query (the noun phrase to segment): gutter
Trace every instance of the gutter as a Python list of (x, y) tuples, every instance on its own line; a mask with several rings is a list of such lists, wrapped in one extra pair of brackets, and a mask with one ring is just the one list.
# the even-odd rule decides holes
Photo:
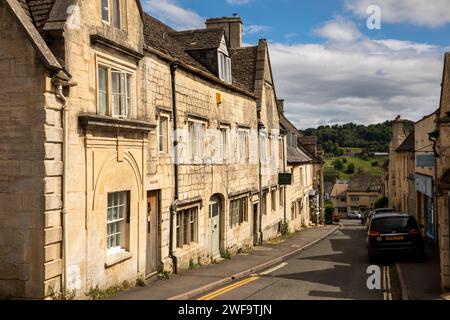
[(177, 210), (177, 206), (179, 199), (179, 181), (178, 177), (179, 173), (178, 145), (177, 120), (177, 112), (176, 89), (176, 71), (178, 68), (178, 63), (174, 60), (170, 65), (171, 78), (172, 94), (173, 128), (173, 138), (174, 166), (174, 200), (170, 207), (170, 211), (169, 250), (169, 257), (171, 258), (173, 266), (173, 272), (176, 274), (178, 271), (178, 261), (177, 257), (173, 254), (174, 248), (173, 240), (174, 234), (174, 220), (176, 216)]

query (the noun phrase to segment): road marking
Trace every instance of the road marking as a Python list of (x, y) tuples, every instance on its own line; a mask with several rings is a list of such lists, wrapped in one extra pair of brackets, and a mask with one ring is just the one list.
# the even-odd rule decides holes
[(200, 298), (197, 300), (203, 300), (205, 301), (214, 299), (238, 288), (260, 279), (261, 278), (257, 276), (253, 276), (253, 277), (248, 278), (236, 283), (218, 290), (214, 292)]
[(283, 268), (289, 264), (287, 263), (283, 263), (266, 271), (258, 274), (262, 276), (267, 275), (273, 272)]
[(391, 280), (388, 266), (384, 266), (383, 269), (383, 289), (384, 300), (393, 300), (392, 296), (391, 287)]

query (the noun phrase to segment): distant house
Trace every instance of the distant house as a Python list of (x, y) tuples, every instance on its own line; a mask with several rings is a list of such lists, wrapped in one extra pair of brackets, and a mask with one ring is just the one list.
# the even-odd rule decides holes
[(335, 214), (346, 215), (348, 211), (347, 210), (347, 195), (348, 185), (347, 181), (339, 181), (334, 185), (330, 194), (330, 198), (333, 204)]
[(325, 190), (324, 195), (324, 200), (326, 201), (330, 200), (332, 190), (334, 186), (335, 185), (331, 182), (325, 182), (324, 185)]
[(381, 195), (382, 184), (380, 178), (375, 176), (363, 175), (354, 175), (350, 180), (348, 185), (347, 194), (347, 211), (361, 211), (363, 212), (374, 208), (374, 203)]

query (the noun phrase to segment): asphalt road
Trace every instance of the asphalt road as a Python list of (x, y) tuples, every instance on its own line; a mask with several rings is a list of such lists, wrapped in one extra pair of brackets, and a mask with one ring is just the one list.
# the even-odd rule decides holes
[[(343, 221), (344, 226), (327, 238), (283, 263), (272, 268), (265, 274), (256, 275), (215, 291), (198, 299), (205, 300), (335, 300), (377, 300), (390, 299), (382, 290), (368, 290), (367, 285), (367, 280), (369, 276), (366, 272), (369, 265), (367, 254), (365, 235), (365, 228), (361, 226), (360, 221)], [(389, 287), (388, 282), (381, 281), (383, 288)], [(381, 278), (390, 279), (382, 274)], [(383, 265), (381, 269), (383, 274)]]

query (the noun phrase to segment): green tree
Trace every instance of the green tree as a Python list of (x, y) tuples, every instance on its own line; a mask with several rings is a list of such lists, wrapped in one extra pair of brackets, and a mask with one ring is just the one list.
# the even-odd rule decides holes
[(324, 173), (324, 181), (329, 182), (333, 182), (333, 183), (338, 179), (340, 178), (340, 174), (333, 168), (325, 168)]
[(325, 205), (325, 224), (331, 225), (332, 223), (333, 225), (333, 217), (334, 207), (332, 201), (327, 201)]
[(352, 163), (350, 163), (347, 168), (346, 173), (349, 174), (354, 174), (356, 170), (356, 168), (354, 164)]
[(387, 198), (383, 196), (383, 197), (378, 198), (374, 203), (374, 207), (375, 209), (386, 208), (388, 206), (389, 202), (388, 198)]
[(339, 159), (336, 160), (332, 163), (335, 170), (340, 171), (342, 171), (344, 169), (344, 165), (342, 161)]

